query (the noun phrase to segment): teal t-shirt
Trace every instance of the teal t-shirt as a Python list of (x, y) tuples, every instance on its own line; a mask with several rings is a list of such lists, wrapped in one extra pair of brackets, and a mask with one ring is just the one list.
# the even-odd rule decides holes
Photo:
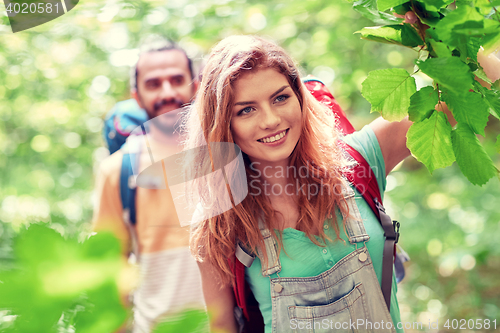
[[(340, 226), (341, 236), (346, 242), (336, 241), (326, 243), (327, 252), (323, 251), (324, 247), (317, 246), (301, 231), (289, 228), (282, 231), (283, 243), (286, 254), (281, 250), (280, 257), (281, 267), (280, 277), (310, 277), (318, 275), (329, 269), (345, 256), (355, 250), (355, 245), (351, 245), (342, 227), (342, 218), (339, 213), (336, 218)], [(365, 126), (361, 131), (345, 136), (344, 141), (360, 153), (370, 165), (377, 179), (382, 196), (386, 186), (385, 165), (378, 141), (373, 131), (369, 126)], [(366, 245), (372, 259), (375, 272), (380, 283), (381, 279), (384, 239), (384, 233), (374, 213), (358, 191), (355, 190), (355, 200), (364, 223), (366, 231), (371, 236)], [(246, 269), (246, 278), (257, 301), (265, 323), (265, 332), (271, 332), (272, 316), (272, 306), (269, 277), (263, 277), (261, 273), (261, 261), (257, 257), (251, 266)], [(399, 306), (396, 297), (397, 289), (397, 284), (393, 274), (390, 314), (396, 327), (400, 320)], [(325, 228), (325, 232), (333, 241), (336, 237), (333, 228)], [(272, 274), (271, 278), (276, 278), (277, 274)], [(395, 328), (398, 333), (404, 330)], [(329, 221), (324, 221), (326, 226)]]

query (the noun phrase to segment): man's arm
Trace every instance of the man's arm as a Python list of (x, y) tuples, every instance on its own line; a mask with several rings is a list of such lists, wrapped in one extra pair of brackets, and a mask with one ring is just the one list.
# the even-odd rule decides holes
[[(119, 239), (125, 265), (129, 257), (131, 240), (129, 232), (123, 220), (123, 211), (120, 196), (119, 182), (122, 153), (117, 152), (102, 162), (99, 168), (96, 179), (95, 196), (95, 207), (93, 216), (92, 227), (93, 231), (98, 232), (110, 232)], [(129, 294), (131, 290), (125, 290), (122, 285), (120, 289), (120, 297), (122, 304), (126, 307), (130, 307)], [(116, 333), (125, 333), (125, 326), (122, 326)]]
[(120, 187), (119, 181), (121, 166), (121, 161), (123, 154), (119, 151), (106, 159), (101, 163), (96, 179), (95, 196), (95, 207), (93, 217), (92, 227), (93, 231), (100, 232), (105, 231), (112, 232), (121, 242), (123, 255), (127, 258), (130, 251), (130, 234), (123, 220), (123, 210), (120, 197)]

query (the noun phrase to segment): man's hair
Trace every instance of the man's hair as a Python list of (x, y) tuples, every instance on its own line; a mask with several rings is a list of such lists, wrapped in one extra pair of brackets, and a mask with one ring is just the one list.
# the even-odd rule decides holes
[(131, 89), (137, 90), (138, 66), (139, 60), (141, 56), (146, 53), (155, 52), (174, 50), (177, 50), (181, 52), (185, 55), (188, 62), (188, 68), (191, 75), (191, 79), (194, 79), (193, 65), (192, 61), (187, 54), (185, 50), (176, 43), (169, 39), (158, 35), (151, 35), (146, 38), (141, 44), (139, 48), (139, 54), (138, 59), (134, 66), (132, 66), (130, 74), (130, 85)]

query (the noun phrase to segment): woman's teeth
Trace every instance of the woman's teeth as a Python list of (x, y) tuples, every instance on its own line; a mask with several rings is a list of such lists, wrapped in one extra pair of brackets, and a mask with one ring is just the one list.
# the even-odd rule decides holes
[(281, 133), (269, 138), (266, 138), (259, 140), (265, 143), (271, 143), (282, 138), (286, 135), (286, 131), (288, 130), (286, 130), (282, 132)]

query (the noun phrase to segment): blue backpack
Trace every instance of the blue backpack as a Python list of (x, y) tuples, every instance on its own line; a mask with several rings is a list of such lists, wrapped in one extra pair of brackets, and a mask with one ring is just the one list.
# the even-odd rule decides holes
[[(122, 148), (131, 132), (136, 128), (146, 122), (149, 118), (145, 110), (141, 108), (133, 98), (125, 101), (118, 102), (108, 113), (105, 118), (103, 132), (104, 139), (111, 154)], [(135, 182), (131, 181), (134, 174), (134, 170), (139, 157), (137, 153), (124, 153), (122, 161), (120, 176), (120, 196), (124, 214), (133, 226), (136, 224), (136, 209), (135, 205), (136, 189)]]

